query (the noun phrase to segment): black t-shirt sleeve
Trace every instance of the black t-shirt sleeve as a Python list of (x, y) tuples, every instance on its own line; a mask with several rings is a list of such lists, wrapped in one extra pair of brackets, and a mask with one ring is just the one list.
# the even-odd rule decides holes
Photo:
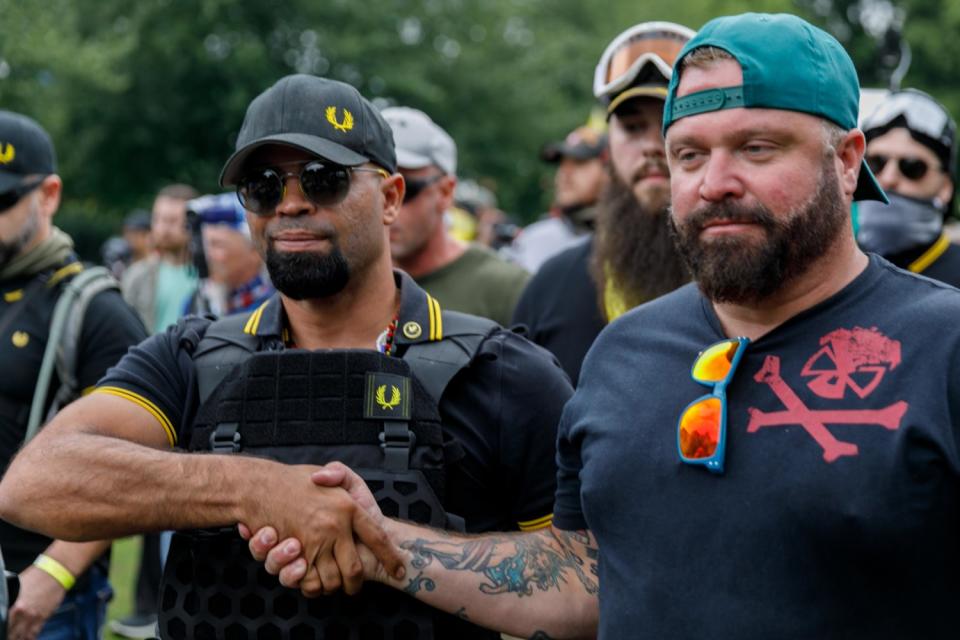
[(568, 378), (550, 353), (515, 334), (506, 332), (498, 336), (500, 373), (499, 380), (500, 402), (496, 418), (499, 429), (499, 451), (514, 522), (522, 529), (535, 529), (549, 524), (556, 485), (555, 450), (557, 428), (563, 408), (573, 391)]
[(93, 387), (109, 368), (117, 363), (130, 347), (146, 339), (147, 335), (142, 323), (134, 311), (125, 303), (118, 290), (107, 290), (91, 298), (83, 322), (77, 356), (77, 371), (78, 391), (83, 392)]
[(178, 444), (182, 430), (193, 416), (185, 414), (195, 399), (195, 385), (193, 364), (184, 337), (187, 332), (195, 332), (197, 323), (201, 323), (204, 331), (209, 322), (190, 317), (170, 326), (167, 330), (151, 337), (129, 350), (116, 366), (112, 367), (100, 381), (95, 392), (112, 394), (134, 402), (153, 414), (165, 431), (172, 446)]

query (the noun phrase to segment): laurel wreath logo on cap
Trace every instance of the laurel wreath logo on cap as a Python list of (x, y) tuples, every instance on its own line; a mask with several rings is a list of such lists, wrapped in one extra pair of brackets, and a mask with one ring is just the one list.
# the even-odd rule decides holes
[(8, 164), (14, 160), (16, 153), (13, 144), (8, 143), (5, 146), (0, 144), (0, 164)]
[(337, 120), (337, 106), (331, 106), (325, 109), (325, 115), (327, 120), (335, 129), (346, 132), (352, 129), (354, 125), (353, 117), (350, 111), (345, 108), (343, 110), (343, 118), (341, 122)]

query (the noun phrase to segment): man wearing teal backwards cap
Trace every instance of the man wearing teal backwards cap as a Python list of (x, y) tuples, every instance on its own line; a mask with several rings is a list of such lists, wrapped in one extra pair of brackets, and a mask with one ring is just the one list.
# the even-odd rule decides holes
[[(395, 585), (486, 626), (542, 637), (658, 638), (955, 638), (951, 612), (960, 595), (960, 437), (960, 329), (960, 291), (908, 273), (857, 249), (847, 216), (853, 199), (886, 199), (863, 160), (864, 136), (856, 127), (859, 82), (851, 60), (833, 37), (794, 16), (749, 14), (712, 20), (683, 48), (671, 81), (664, 118), (675, 232), (697, 282), (637, 308), (614, 322), (600, 335), (584, 364), (577, 392), (564, 411), (558, 443), (558, 485), (552, 530), (534, 534), (460, 539), (386, 520), (383, 526), (407, 555), (408, 579)], [(367, 497), (357, 477), (340, 467), (324, 471), (315, 481), (344, 482), (357, 498)], [(267, 556), (267, 570), (277, 572), (287, 561), (281, 546)], [(296, 583), (296, 563), (281, 571), (284, 584)]]

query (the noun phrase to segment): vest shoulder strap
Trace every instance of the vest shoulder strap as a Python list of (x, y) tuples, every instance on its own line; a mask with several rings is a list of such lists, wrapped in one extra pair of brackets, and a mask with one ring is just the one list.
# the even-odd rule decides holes
[(94, 266), (86, 268), (67, 282), (61, 291), (54, 308), (48, 334), (48, 340), (43, 356), (29, 415), (25, 440), (29, 441), (39, 429), (43, 420), (43, 408), (54, 369), (60, 381), (60, 386), (46, 415), (48, 421), (60, 408), (79, 396), (79, 383), (76, 372), (83, 322), (90, 303), (95, 296), (107, 290), (120, 288), (117, 281), (105, 267)]
[[(447, 386), (454, 376), (471, 362), (485, 339), (501, 327), (495, 321), (452, 311), (443, 311), (444, 340), (410, 345), (403, 356), (421, 383), (438, 403)], [(245, 313), (226, 317), (211, 323), (193, 354), (197, 375), (200, 404), (206, 401), (228, 373), (258, 349), (261, 340), (256, 336), (244, 333), (243, 329), (250, 314)]]
[(251, 355), (256, 352), (260, 344), (260, 337), (243, 332), (244, 327), (253, 311), (224, 317), (215, 321), (209, 325), (203, 337), (197, 345), (192, 356), (196, 371), (200, 403), (205, 402), (227, 374)]
[(418, 379), (438, 404), (449, 383), (458, 372), (470, 364), (486, 338), (502, 327), (497, 323), (488, 319), (452, 311), (442, 310), (442, 325), (444, 329), (444, 336), (442, 340), (411, 345), (402, 357), (407, 360)]

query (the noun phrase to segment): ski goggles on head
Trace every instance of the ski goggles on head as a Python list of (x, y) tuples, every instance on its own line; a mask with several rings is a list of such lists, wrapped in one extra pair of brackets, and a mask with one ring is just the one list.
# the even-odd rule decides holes
[(608, 105), (608, 114), (627, 98), (618, 95), (638, 82), (649, 78), (650, 88), (662, 86), (663, 91), (657, 94), (666, 97), (666, 89), (676, 59), (686, 42), (694, 36), (695, 32), (678, 24), (667, 22), (646, 22), (634, 26), (617, 36), (604, 51), (595, 69), (593, 88), (595, 97)]
[(693, 401), (683, 410), (678, 421), (678, 447), (680, 458), (684, 463), (705, 466), (713, 473), (722, 473), (725, 453), (727, 412), (726, 389), (750, 341), (743, 336), (714, 343), (699, 353), (691, 369), (691, 376), (694, 381), (712, 388), (711, 392)]
[(299, 171), (285, 172), (276, 167), (266, 167), (255, 170), (242, 177), (238, 182), (236, 187), (238, 199), (245, 209), (257, 215), (269, 216), (285, 197), (287, 177), (298, 177), (299, 186), (304, 196), (317, 206), (331, 206), (343, 201), (350, 189), (352, 172), (369, 172), (378, 173), (385, 177), (390, 175), (383, 169), (377, 168), (350, 167), (317, 161), (312, 161), (305, 164), (301, 162), (281, 163), (277, 167), (299, 165)]
[(909, 130), (923, 135), (951, 151), (954, 147), (956, 135), (956, 125), (946, 110), (932, 98), (924, 93), (914, 90), (905, 90), (891, 95), (867, 116), (863, 120), (861, 129), (865, 132), (890, 128), (896, 119), (902, 118)]

